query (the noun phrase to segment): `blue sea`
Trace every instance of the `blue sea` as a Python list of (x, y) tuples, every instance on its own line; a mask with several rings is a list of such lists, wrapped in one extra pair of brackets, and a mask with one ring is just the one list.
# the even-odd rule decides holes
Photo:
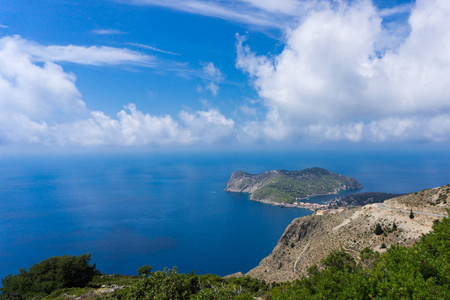
[[(148, 264), (155, 270), (177, 266), (180, 272), (214, 273), (220, 275), (249, 271), (271, 252), (287, 225), (295, 218), (311, 214), (307, 210), (277, 207), (250, 201), (247, 195), (224, 192), (225, 184), (233, 171), (242, 170), (253, 174), (275, 169), (299, 170), (317, 166), (345, 175), (357, 178), (365, 187), (357, 192), (374, 191), (396, 193), (413, 192), (450, 183), (450, 155), (444, 152), (396, 151), (335, 152), (325, 151), (280, 153), (172, 154), (70, 154), (1, 155), (0, 160), (0, 278), (55, 255), (90, 253), (100, 272), (111, 274), (117, 273), (134, 275), (139, 267)], [(309, 200), (320, 203), (335, 196), (321, 196)]]

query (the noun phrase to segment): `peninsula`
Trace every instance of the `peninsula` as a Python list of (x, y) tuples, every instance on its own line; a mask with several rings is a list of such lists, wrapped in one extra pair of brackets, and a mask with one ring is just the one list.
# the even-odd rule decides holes
[(362, 186), (356, 179), (344, 176), (318, 167), (297, 171), (274, 170), (259, 174), (251, 174), (241, 171), (234, 172), (227, 183), (226, 192), (239, 192), (251, 194), (250, 199), (251, 200), (279, 205), (282, 204), (293, 204), (298, 200), (304, 199), (312, 196), (330, 194), (335, 194), (341, 191), (346, 190), (360, 189)]

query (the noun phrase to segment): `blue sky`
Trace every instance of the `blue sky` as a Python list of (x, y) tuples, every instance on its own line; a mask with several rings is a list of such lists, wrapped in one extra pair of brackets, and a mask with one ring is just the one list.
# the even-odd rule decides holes
[(392, 145), (417, 144), (441, 147), (448, 144), (450, 131), (450, 2), (445, 0), (394, 1), (262, 0), (79, 0), (44, 0), (34, 1), (16, 0), (0, 2), (0, 147), (86, 148), (105, 147), (143, 147), (147, 149), (189, 149), (256, 148), (264, 146), (287, 148), (309, 145)]

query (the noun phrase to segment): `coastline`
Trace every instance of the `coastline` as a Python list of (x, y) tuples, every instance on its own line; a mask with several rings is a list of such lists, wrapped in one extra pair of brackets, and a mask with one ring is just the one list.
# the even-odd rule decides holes
[[(250, 194), (249, 199), (251, 201), (253, 201), (271, 205), (274, 206), (284, 207), (289, 208), (298, 208), (310, 210), (310, 211), (315, 212), (319, 210), (325, 210), (331, 208), (331, 206), (323, 204), (312, 203), (308, 202), (296, 202), (292, 203), (269, 201), (271, 200), (262, 199), (260, 200), (252, 199)], [(308, 199), (306, 198), (301, 198), (304, 199)], [(316, 195), (319, 196), (321, 195)]]

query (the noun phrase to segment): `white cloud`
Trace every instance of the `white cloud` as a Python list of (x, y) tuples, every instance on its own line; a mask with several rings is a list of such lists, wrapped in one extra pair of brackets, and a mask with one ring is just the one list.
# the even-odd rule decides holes
[(213, 82), (210, 82), (206, 87), (206, 89), (210, 91), (213, 96), (217, 96), (219, 90), (219, 86)]
[(288, 8), (293, 7), (293, 3), (299, 1), (289, 0), (280, 0), (278, 5), (274, 0), (264, 0), (259, 3), (258, 1), (248, 0), (229, 2), (213, 0), (192, 0), (188, 1), (180, 0), (173, 0), (169, 1), (163, 0), (112, 0), (127, 4), (147, 6), (158, 6), (189, 13), (224, 19), (235, 22), (263, 27), (281, 28), (288, 22), (276, 13), (284, 13), (289, 12)]
[(51, 62), (47, 62), (41, 67), (32, 63), (27, 52), (23, 50), (22, 40), (18, 38), (12, 38), (6, 37), (0, 39), (0, 105), (3, 118), (10, 112), (24, 115), (40, 121), (48, 119), (63, 121), (83, 116), (87, 114), (84, 102), (81, 100), (81, 96), (75, 85), (75, 75), (64, 72), (61, 67)]
[(216, 110), (198, 111), (193, 114), (182, 111), (179, 115), (179, 121), (174, 119), (170, 115), (154, 116), (137, 110), (135, 104), (128, 104), (117, 115), (117, 119), (112, 118), (99, 111), (92, 111), (90, 118), (71, 123), (61, 124), (52, 127), (46, 134), (53, 139), (52, 143), (63, 145), (85, 145), (89, 146), (106, 145), (124, 145), (128, 146), (143, 145), (160, 146), (181, 145), (187, 145), (195, 143), (208, 144), (225, 139), (231, 139), (234, 128), (234, 121), (226, 118)]
[(293, 15), (299, 11), (300, 2), (296, 0), (241, 0), (250, 4), (255, 7), (268, 11), (273, 12), (277, 12), (290, 15)]
[(155, 58), (141, 53), (124, 48), (118, 48), (102, 46), (92, 46), (88, 47), (72, 45), (62, 46), (56, 45), (46, 46), (24, 39), (19, 36), (15, 36), (11, 37), (5, 37), (1, 39), (3, 44), (9, 43), (20, 47), (21, 51), (29, 56), (33, 62), (69, 62), (78, 64), (99, 66), (104, 65), (136, 64), (146, 66), (153, 66), (155, 63)]
[(127, 32), (124, 32), (119, 30), (113, 29), (97, 29), (90, 31), (94, 34), (99, 35), (118, 35), (127, 34)]
[(208, 63), (204, 64), (203, 65), (203, 71), (207, 78), (208, 78), (215, 81), (219, 81), (221, 80), (223, 76), (220, 70), (211, 62)]
[[(321, 8), (313, 11), (294, 29), (287, 33), (285, 50), (275, 57), (255, 55), (245, 43), (245, 38), (237, 36), (237, 67), (247, 72), (269, 111), (264, 122), (257, 123), (260, 133), (271, 139), (284, 139), (290, 137), (319, 138), (328, 140), (372, 141), (413, 140), (417, 139), (438, 140), (449, 139), (448, 134), (450, 103), (450, 2), (443, 0), (418, 0), (409, 20), (411, 31), (407, 37), (399, 42), (397, 36), (391, 36), (390, 48), (380, 57), (378, 52), (380, 43), (386, 47), (386, 36), (390, 34), (382, 27), (380, 14), (369, 1), (358, 1), (348, 5), (342, 2), (336, 7)], [(251, 132), (255, 135), (255, 123), (251, 123)], [(442, 128), (435, 126), (437, 119), (441, 121)]]
[(190, 140), (211, 143), (218, 140), (228, 139), (232, 138), (232, 134), (234, 129), (234, 121), (225, 117), (218, 111), (214, 109), (211, 109), (207, 111), (199, 111), (194, 114), (192, 114), (182, 111), (179, 115), (180, 120), (185, 124), (186, 132), (187, 136)]
[(222, 73), (219, 68), (218, 68), (211, 62), (207, 63), (204, 63), (203, 66), (202, 71), (202, 75), (201, 77), (207, 82), (204, 87), (200, 86), (197, 89), (198, 92), (202, 92), (206, 90), (210, 91), (213, 96), (216, 97), (220, 88), (218, 84), (219, 83), (224, 79), (224, 75)]
[(124, 106), (125, 110), (121, 110), (117, 115), (117, 119), (112, 118), (99, 111), (92, 111), (90, 118), (71, 123), (59, 124), (52, 129), (55, 133), (55, 143), (62, 145), (70, 144), (81, 145), (159, 145), (164, 145), (172, 143), (187, 143), (190, 141), (183, 138), (181, 134), (182, 129), (179, 126), (177, 122), (173, 120), (171, 116), (167, 115), (159, 117), (144, 113), (136, 109), (135, 104)]
[[(234, 121), (226, 118), (216, 110), (198, 111), (193, 114), (182, 111), (176, 120), (169, 115), (155, 116), (139, 111), (134, 104), (129, 104), (113, 118), (100, 111), (88, 111), (75, 84), (75, 75), (64, 72), (62, 67), (49, 60), (51, 56), (43, 50), (53, 49), (49, 46), (44, 47), (17, 37), (5, 37), (0, 39), (0, 144), (21, 144), (70, 145), (149, 145), (153, 146), (182, 145), (197, 143), (204, 144), (231, 138), (234, 128)], [(37, 65), (35, 57), (36, 49), (46, 57), (44, 65)], [(62, 58), (56, 54), (55, 61), (59, 60), (78, 62), (76, 59)]]
[(139, 47), (141, 48), (150, 50), (167, 54), (176, 55), (176, 56), (180, 56), (180, 54), (173, 52), (163, 50), (158, 48), (143, 44), (135, 43), (126, 43), (129, 45)]
[(0, 28), (5, 28), (3, 29), (9, 28), (9, 26), (1, 24), (0, 23)]

